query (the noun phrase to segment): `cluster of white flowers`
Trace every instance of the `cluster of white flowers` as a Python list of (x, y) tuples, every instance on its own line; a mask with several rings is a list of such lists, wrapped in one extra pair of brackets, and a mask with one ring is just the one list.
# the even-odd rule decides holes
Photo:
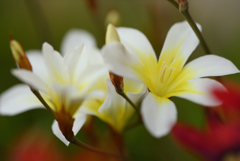
[(212, 97), (210, 93), (212, 88), (216, 87), (220, 88), (224, 88), (222, 84), (212, 79), (201, 77), (219, 76), (236, 73), (240, 73), (232, 62), (222, 57), (215, 55), (211, 55), (203, 56), (192, 61), (185, 65), (187, 60), (199, 43), (198, 39), (186, 21), (173, 25), (168, 33), (161, 53), (158, 59), (151, 45), (145, 35), (136, 29), (122, 27), (116, 28), (112, 25), (108, 25), (106, 36), (106, 43), (100, 51), (97, 47), (93, 36), (87, 32), (82, 30), (73, 30), (69, 31), (63, 40), (61, 51), (62, 55), (53, 49), (51, 45), (44, 43), (41, 51), (27, 51), (26, 55), (32, 67), (32, 71), (25, 68), (20, 68), (12, 70), (12, 74), (26, 84), (17, 85), (13, 87), (1, 94), (0, 115), (14, 115), (32, 109), (43, 107), (42, 104), (31, 91), (31, 89), (39, 92), (44, 100), (55, 113), (57, 117), (53, 124), (52, 129), (55, 135), (68, 145), (69, 142), (63, 132), (62, 121), (68, 121), (69, 116), (73, 121), (72, 130), (75, 136), (85, 122), (87, 115), (93, 115), (98, 117), (110, 125), (118, 132), (122, 132), (129, 120), (134, 115), (134, 109), (127, 100), (126, 100), (114, 90), (118, 83), (110, 80), (109, 72), (113, 73), (113, 76), (121, 76), (124, 80), (117, 80), (122, 84), (122, 90), (125, 94), (135, 105), (142, 101), (140, 109), (143, 122), (148, 131), (155, 137), (160, 137), (168, 134), (177, 119), (177, 111), (175, 105), (169, 98), (174, 96), (183, 98), (205, 106), (216, 106), (222, 103)]

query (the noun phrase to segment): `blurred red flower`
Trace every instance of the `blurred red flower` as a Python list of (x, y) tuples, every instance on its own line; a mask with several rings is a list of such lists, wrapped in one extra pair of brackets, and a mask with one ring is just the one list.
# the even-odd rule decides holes
[(19, 140), (15, 141), (11, 148), (10, 148), (8, 160), (11, 161), (64, 161), (64, 157), (62, 155), (61, 151), (57, 148), (55, 144), (47, 134), (39, 130), (34, 130), (28, 131), (23, 134), (20, 138)]
[(202, 159), (210, 161), (225, 161), (240, 160), (240, 98), (240, 86), (235, 83), (230, 82), (226, 84), (228, 91), (216, 89), (213, 90), (213, 94), (215, 97), (223, 102), (222, 106), (214, 108), (207, 108), (206, 111), (207, 127), (203, 129), (199, 129), (195, 127), (182, 123), (178, 123), (173, 127), (172, 134), (175, 139), (188, 150), (193, 153), (200, 156)]

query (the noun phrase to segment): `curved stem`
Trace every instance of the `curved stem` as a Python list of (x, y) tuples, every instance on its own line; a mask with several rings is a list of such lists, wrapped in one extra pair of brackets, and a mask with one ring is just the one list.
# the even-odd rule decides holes
[(119, 154), (119, 153), (107, 151), (93, 147), (82, 142), (75, 137), (74, 137), (72, 141), (71, 142), (71, 143), (76, 145), (77, 146), (90, 151), (100, 154), (105, 155), (116, 157), (121, 158), (122, 158), (124, 157)]
[(206, 54), (212, 54), (212, 52), (211, 52), (209, 47), (206, 42), (201, 32), (198, 28), (196, 24), (192, 18), (188, 10), (183, 11), (181, 12), (183, 16), (184, 16), (191, 27), (197, 36), (200, 41), (201, 44)]
[[(189, 9), (184, 9), (186, 10), (180, 11), (181, 13), (187, 21), (193, 30), (200, 41), (201, 44), (206, 54), (212, 54), (212, 53), (209, 48), (201, 32), (198, 28), (195, 22), (191, 16), (188, 10)], [(179, 9), (179, 4), (173, 0), (166, 0), (168, 1), (177, 9)]]
[(33, 89), (30, 90), (34, 93), (34, 94), (39, 100), (43, 105), (51, 114), (57, 121), (56, 117), (56, 114), (55, 113), (49, 105), (48, 105), (39, 92)]
[(179, 7), (178, 3), (173, 0), (166, 0), (168, 1), (176, 8), (178, 9)]

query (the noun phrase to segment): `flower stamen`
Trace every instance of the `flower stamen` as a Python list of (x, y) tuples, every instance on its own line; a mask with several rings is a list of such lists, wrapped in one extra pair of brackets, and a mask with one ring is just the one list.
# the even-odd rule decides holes
[[(160, 69), (160, 81), (161, 83), (165, 83), (170, 77), (172, 73), (172, 70), (176, 70), (177, 69), (172, 67), (172, 66), (176, 60), (177, 58), (176, 56), (175, 58), (168, 67), (168, 64), (167, 66), (166, 60), (162, 57), (159, 58), (163, 60), (163, 62)], [(169, 72), (168, 76), (167, 77), (166, 79), (165, 74), (167, 72)], [(165, 76), (165, 80), (164, 78)]]

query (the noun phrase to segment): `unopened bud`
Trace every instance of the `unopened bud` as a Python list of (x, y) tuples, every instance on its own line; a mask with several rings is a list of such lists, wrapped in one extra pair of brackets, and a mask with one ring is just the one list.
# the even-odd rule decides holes
[(105, 21), (105, 25), (107, 26), (109, 24), (113, 24), (115, 26), (119, 26), (121, 22), (120, 15), (118, 11), (117, 10), (113, 10), (113, 9), (109, 11), (106, 16)]
[(11, 39), (10, 42), (10, 46), (12, 53), (14, 59), (17, 64), (18, 64), (19, 68), (30, 70), (32, 71), (32, 69), (31, 65), (29, 61), (21, 44), (17, 41), (13, 39)]
[(75, 136), (74, 135), (73, 130), (72, 132), (73, 124), (75, 120), (70, 114), (65, 111), (65, 109), (61, 109), (60, 111), (56, 112), (56, 116), (58, 123), (60, 129), (62, 133), (69, 142), (72, 142)]
[(115, 89), (118, 94), (122, 94), (124, 92), (123, 87), (124, 89), (123, 77), (119, 76), (116, 75), (111, 72), (109, 72), (110, 79), (115, 88)]
[[(110, 79), (115, 88), (115, 89), (118, 94), (122, 94), (124, 92), (123, 89), (124, 84), (123, 83), (123, 77), (119, 76), (116, 75), (111, 72), (109, 72)], [(108, 44), (112, 42), (120, 42), (120, 39), (117, 31), (115, 27), (111, 24), (109, 24), (107, 28), (106, 39), (106, 44)]]
[(106, 44), (108, 44), (112, 42), (120, 42), (120, 39), (117, 31), (115, 27), (111, 24), (109, 24), (107, 28), (106, 37)]
[(189, 4), (187, 0), (178, 0), (179, 6), (179, 11), (181, 12), (187, 10), (188, 10), (189, 6)]

